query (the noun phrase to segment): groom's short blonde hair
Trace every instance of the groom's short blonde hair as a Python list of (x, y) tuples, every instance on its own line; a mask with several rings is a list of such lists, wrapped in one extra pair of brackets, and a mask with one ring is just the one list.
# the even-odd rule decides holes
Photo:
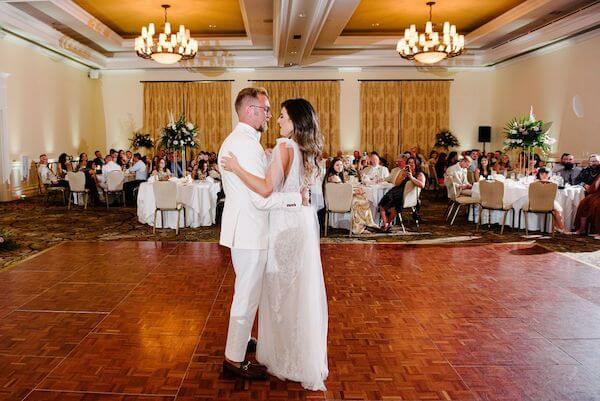
[(238, 116), (242, 108), (246, 106), (249, 100), (254, 99), (258, 99), (258, 95), (263, 95), (268, 98), (268, 93), (266, 89), (261, 87), (248, 87), (241, 90), (238, 94), (235, 101), (235, 108)]

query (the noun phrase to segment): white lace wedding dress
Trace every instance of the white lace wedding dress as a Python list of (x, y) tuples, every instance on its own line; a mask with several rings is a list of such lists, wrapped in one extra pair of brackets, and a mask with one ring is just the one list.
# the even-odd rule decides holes
[[(269, 218), (269, 244), (267, 264), (259, 310), (259, 331), (256, 357), (259, 362), (267, 366), (269, 373), (279, 378), (300, 382), (304, 388), (311, 390), (325, 390), (324, 380), (328, 377), (327, 352), (327, 341), (328, 319), (327, 302), (320, 253), (319, 225), (315, 209), (309, 206), (303, 207), (300, 212), (282, 210), (270, 211)], [(303, 169), (302, 156), (298, 146), (292, 139), (280, 138), (278, 144), (282, 142), (293, 149), (294, 158), (287, 177), (274, 187), (276, 192), (298, 192), (303, 180)], [(274, 163), (278, 160), (277, 146), (272, 157)]]

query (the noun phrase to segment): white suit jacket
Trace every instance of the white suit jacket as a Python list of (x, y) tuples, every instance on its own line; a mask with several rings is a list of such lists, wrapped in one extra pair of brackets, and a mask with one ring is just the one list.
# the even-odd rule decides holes
[(469, 184), (467, 174), (467, 170), (461, 167), (459, 162), (449, 167), (448, 167), (445, 173), (445, 177), (450, 179), (455, 185)]
[[(222, 182), (225, 195), (225, 203), (221, 223), (220, 244), (233, 249), (268, 249), (268, 237), (269, 209), (280, 209), (284, 208), (299, 211), (302, 205), (301, 193), (273, 193), (269, 198), (264, 198), (249, 189), (234, 173), (222, 170)], [(244, 123), (238, 123), (232, 132), (224, 141), (219, 151), (218, 161), (221, 166), (221, 158), (231, 152), (236, 156), (241, 166), (247, 171), (256, 176), (265, 177), (267, 166), (267, 158), (259, 141), (260, 135), (255, 129)]]

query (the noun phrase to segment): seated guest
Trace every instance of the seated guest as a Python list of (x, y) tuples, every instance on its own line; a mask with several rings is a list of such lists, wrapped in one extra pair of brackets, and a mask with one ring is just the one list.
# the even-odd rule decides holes
[(393, 221), (396, 217), (398, 213), (402, 211), (404, 203), (404, 191), (406, 184), (410, 181), (419, 188), (424, 189), (426, 178), (420, 167), (418, 159), (414, 157), (410, 157), (407, 161), (406, 167), (398, 173), (394, 183), (395, 186), (386, 193), (378, 204), (383, 224), (382, 228), (385, 232), (389, 230)]
[(126, 157), (127, 161), (127, 168), (130, 168), (133, 164), (133, 156), (132, 152), (128, 150), (128, 151), (125, 152)]
[(442, 152), (438, 157), (438, 158), (435, 164), (435, 170), (439, 185), (444, 185), (444, 178), (447, 167), (446, 163), (447, 159), (447, 157), (446, 153)]
[(468, 181), (467, 174), (467, 169), (471, 164), (472, 161), (469, 156), (464, 156), (466, 157), (461, 157), (457, 163), (447, 168), (445, 175), (445, 180), (449, 180), (460, 190), (460, 194), (470, 196), (472, 192), (471, 190), (472, 186)]
[(104, 162), (104, 159), (103, 159), (100, 151), (96, 149), (95, 154), (95, 159), (92, 161), (94, 162), (96, 166), (98, 166), (102, 167)]
[(481, 178), (486, 179), (491, 176), (492, 171), (489, 165), (489, 161), (487, 157), (485, 156), (481, 156), (483, 157), (479, 158), (479, 163), (478, 168), (474, 171), (475, 182), (479, 181)]
[(408, 158), (409, 157), (413, 157), (417, 159), (420, 165), (423, 165), (424, 161), (425, 163), (426, 161), (423, 155), (420, 154), (419, 149), (417, 146), (413, 146), (415, 147), (411, 147), (408, 152), (409, 154)]
[(408, 157), (404, 154), (400, 154), (397, 159), (396, 162), (396, 167), (395, 167), (390, 171), (390, 175), (384, 180), (387, 182), (395, 185), (396, 179), (401, 172), (405, 170)]
[(451, 167), (449, 166), (455, 165), (458, 161), (459, 157), (457, 152), (455, 151), (453, 151), (449, 153), (446, 159), (446, 168)]
[(353, 153), (353, 157), (354, 157), (353, 161), (354, 167), (358, 170), (356, 171), (360, 170), (360, 163), (361, 155), (360, 151), (356, 150)]
[(362, 171), (369, 167), (370, 161), (368, 156), (361, 156), (361, 157), (358, 163), (358, 168), (360, 173), (362, 174)]
[(157, 176), (159, 180), (162, 180), (167, 179), (171, 177), (171, 171), (167, 168), (166, 167), (166, 163), (165, 159), (161, 158), (159, 160), (152, 173), (153, 176)]
[(508, 172), (512, 170), (509, 157), (509, 156), (505, 154), (501, 156), (499, 161), (494, 165), (494, 169), (498, 174), (502, 174), (506, 176)]
[(74, 171), (76, 172), (81, 171), (85, 171), (89, 169), (88, 162), (88, 157), (86, 153), (81, 153), (79, 156), (79, 160), (77, 165)]
[(183, 175), (182, 166), (179, 160), (178, 161), (178, 156), (176, 152), (172, 152), (169, 156), (169, 162), (170, 162), (169, 166), (173, 176), (178, 178), (182, 176)]
[(139, 153), (135, 153), (133, 156), (134, 165), (130, 168), (125, 171), (130, 174), (135, 174), (135, 180), (127, 182), (123, 186), (125, 193), (126, 198), (130, 203), (134, 202), (133, 194), (133, 190), (139, 186), (143, 182), (147, 181), (147, 171), (145, 163), (141, 160), (142, 158)]
[(592, 154), (588, 160), (589, 163), (588, 167), (584, 168), (575, 180), (575, 185), (581, 185), (585, 188), (587, 193), (587, 186), (590, 187), (596, 178), (600, 173), (600, 155), (596, 154)]
[(192, 172), (192, 178), (204, 181), (209, 174), (209, 164), (207, 160), (203, 159), (198, 162), (195, 169)]
[(439, 155), (437, 151), (436, 150), (432, 150), (430, 153), (429, 158), (427, 161), (427, 164), (433, 166), (435, 166), (436, 163)]
[(113, 160), (112, 156), (109, 154), (104, 158), (104, 162), (101, 169), (102, 174), (96, 175), (96, 179), (99, 185), (103, 190), (107, 189), (106, 181), (109, 173), (113, 171), (121, 171), (121, 167), (116, 164)]
[[(554, 203), (554, 207), (552, 212), (553, 216), (553, 224), (556, 230), (561, 233), (565, 233), (564, 225), (564, 221), (562, 215), (562, 208), (559, 203), (555, 199)], [(550, 183), (549, 176), (550, 178), (551, 170), (545, 167), (541, 167), (538, 171), (536, 175), (536, 179), (544, 183)]]
[(48, 158), (46, 154), (41, 154), (39, 159), (38, 168), (38, 175), (43, 185), (53, 187), (59, 187), (57, 186), (68, 188), (68, 182), (60, 179), (57, 176), (48, 165)]
[(358, 173), (356, 169), (354, 167), (350, 156), (349, 156), (342, 158), (343, 166), (343, 173), (346, 179), (346, 181), (350, 181), (351, 177), (356, 177), (356, 180), (358, 180)]
[[(353, 234), (362, 234), (369, 228), (378, 229), (378, 228), (373, 219), (370, 203), (366, 198), (364, 192), (361, 188), (355, 188), (353, 191), (352, 206), (354, 212), (351, 229)], [(325, 194), (326, 183), (343, 183), (347, 182), (343, 173), (344, 172), (343, 161), (339, 158), (334, 158), (327, 172), (323, 181), (323, 194)]]
[(579, 203), (574, 222), (574, 227), (575, 229), (574, 234), (583, 234), (587, 229), (589, 224), (591, 224), (592, 228), (596, 233), (600, 232), (600, 174), (598, 174), (590, 185), (586, 185), (586, 197)]
[(370, 159), (370, 165), (361, 171), (361, 179), (363, 183), (376, 183), (384, 181), (389, 175), (389, 171), (387, 167), (380, 165), (380, 160), (379, 155), (375, 152), (371, 152)]
[(479, 156), (479, 150), (478, 150), (475, 149), (470, 152), (470, 156), (472, 160), (471, 164), (468, 169), (473, 172), (479, 167), (479, 160), (478, 162)]
[(72, 165), (68, 159), (67, 153), (63, 153), (59, 156), (58, 160), (57, 171), (57, 177), (60, 179), (64, 179), (66, 176), (67, 172), (69, 172), (73, 171)]

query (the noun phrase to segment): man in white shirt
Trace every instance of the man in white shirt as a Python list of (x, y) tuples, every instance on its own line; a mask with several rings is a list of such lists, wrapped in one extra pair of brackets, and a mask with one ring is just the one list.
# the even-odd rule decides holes
[(384, 166), (380, 165), (380, 160), (379, 156), (377, 152), (371, 152), (370, 159), (371, 164), (367, 167), (362, 170), (362, 179), (363, 183), (367, 184), (372, 183), (378, 183), (384, 181), (390, 174), (388, 168)]
[(109, 153), (104, 159), (104, 163), (102, 166), (102, 174), (98, 174), (97, 177), (98, 184), (104, 191), (106, 188), (106, 181), (108, 174), (112, 171), (121, 171), (121, 167), (116, 163), (114, 161), (112, 156)]
[(130, 174), (135, 173), (135, 180), (131, 181), (125, 183), (123, 187), (125, 194), (126, 200), (131, 204), (135, 204), (135, 200), (133, 198), (133, 192), (135, 188), (139, 187), (139, 185), (147, 180), (147, 168), (146, 164), (142, 161), (142, 157), (140, 153), (135, 153), (133, 156), (133, 166), (125, 171)]
[(46, 154), (41, 154), (38, 165), (38, 176), (41, 181), (43, 185), (48, 186), (55, 187), (59, 186), (63, 187), (68, 188), (68, 181), (60, 180), (48, 165), (48, 158)]
[(447, 168), (445, 175), (445, 179), (450, 181), (460, 190), (460, 194), (470, 196), (472, 193), (471, 188), (473, 187), (469, 184), (467, 176), (467, 168), (471, 165), (472, 159), (468, 156), (464, 157), (459, 157), (459, 161), (455, 164)]

